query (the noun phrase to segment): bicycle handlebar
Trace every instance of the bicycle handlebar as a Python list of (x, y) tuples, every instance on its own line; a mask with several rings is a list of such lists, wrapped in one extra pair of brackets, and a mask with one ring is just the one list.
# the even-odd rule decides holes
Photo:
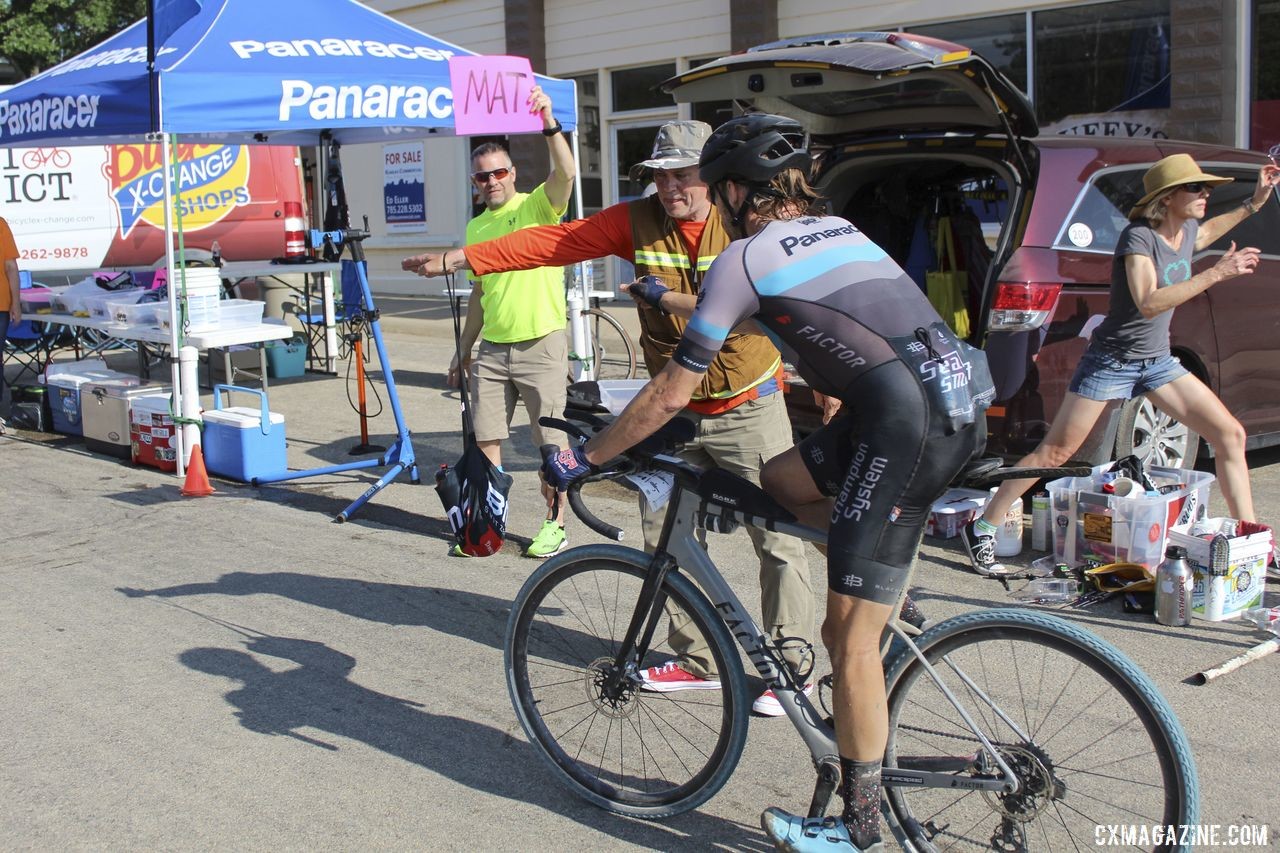
[[(572, 511), (588, 528), (609, 539), (620, 541), (624, 534), (623, 530), (600, 519), (588, 509), (580, 494), (581, 487), (587, 483), (608, 479), (615, 479), (644, 467), (651, 456), (672, 450), (672, 445), (688, 441), (693, 437), (694, 427), (689, 421), (677, 418), (666, 425), (659, 432), (626, 451), (608, 465), (570, 485), (565, 494)], [(584, 441), (592, 436), (575, 423), (557, 418), (543, 417), (538, 420), (541, 426), (560, 430), (574, 438)], [(593, 415), (582, 413), (574, 413), (585, 423), (597, 429), (603, 428), (608, 422)], [(542, 445), (539, 450), (544, 464), (561, 449), (553, 445)]]
[[(613, 472), (607, 474), (590, 475), (571, 484), (565, 494), (572, 511), (587, 527), (604, 537), (616, 541), (621, 541), (624, 534), (623, 530), (600, 519), (587, 508), (580, 495), (581, 488), (586, 482), (599, 480), (612, 476)], [(549, 463), (550, 459), (560, 452), (560, 448), (551, 444), (545, 444), (539, 448), (544, 467)], [(559, 422), (551, 418), (540, 418), (540, 424), (544, 426), (572, 426), (564, 422)], [(558, 512), (559, 493), (557, 491), (557, 504), (555, 508)]]

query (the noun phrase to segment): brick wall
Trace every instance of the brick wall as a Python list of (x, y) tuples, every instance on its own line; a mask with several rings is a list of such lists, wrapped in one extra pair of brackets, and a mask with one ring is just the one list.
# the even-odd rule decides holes
[(1247, 58), (1238, 56), (1234, 38), (1239, 0), (1171, 0), (1172, 70), (1172, 89), (1170, 119), (1166, 127), (1171, 137), (1228, 145), (1235, 145), (1236, 67)]

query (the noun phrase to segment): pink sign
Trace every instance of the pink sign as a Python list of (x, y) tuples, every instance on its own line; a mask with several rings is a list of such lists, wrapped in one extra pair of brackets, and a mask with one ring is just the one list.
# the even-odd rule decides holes
[(541, 131), (544, 125), (540, 114), (530, 112), (529, 93), (536, 83), (528, 58), (508, 56), (453, 56), (448, 59), (453, 97), (455, 132), (459, 135), (495, 135)]

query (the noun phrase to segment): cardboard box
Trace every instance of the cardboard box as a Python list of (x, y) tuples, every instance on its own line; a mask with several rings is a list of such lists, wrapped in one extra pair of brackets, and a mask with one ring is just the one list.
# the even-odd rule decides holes
[(1224, 621), (1238, 617), (1244, 610), (1261, 605), (1265, 586), (1266, 568), (1272, 550), (1272, 534), (1266, 531), (1246, 536), (1234, 536), (1235, 520), (1227, 518), (1209, 518), (1194, 526), (1195, 533), (1170, 532), (1168, 544), (1186, 547), (1189, 563), (1195, 574), (1195, 584), (1192, 594), (1192, 616), (1209, 621)]
[(932, 505), (925, 529), (925, 535), (942, 539), (950, 539), (959, 535), (962, 528), (973, 520), (981, 511), (991, 496), (987, 491), (959, 488), (952, 488)]
[(1134, 562), (1153, 569), (1163, 560), (1167, 536), (1171, 530), (1185, 530), (1207, 516), (1209, 491), (1215, 476), (1202, 472), (1151, 466), (1147, 472), (1158, 485), (1175, 485), (1180, 487), (1166, 494), (1118, 497), (1101, 490), (1110, 463), (1096, 467), (1091, 476), (1063, 478), (1047, 484), (1056, 559), (1070, 566), (1119, 562)]

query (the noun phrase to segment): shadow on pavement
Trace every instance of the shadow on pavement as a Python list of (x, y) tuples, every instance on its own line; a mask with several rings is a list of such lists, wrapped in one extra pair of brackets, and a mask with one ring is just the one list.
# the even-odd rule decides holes
[[(578, 801), (557, 785), (549, 784), (548, 773), (529, 747), (497, 728), (458, 717), (429, 713), (418, 703), (365, 688), (347, 679), (356, 662), (353, 657), (318, 642), (286, 637), (261, 636), (247, 641), (245, 651), (213, 647), (190, 648), (178, 657), (187, 668), (239, 683), (225, 695), (242, 727), (254, 733), (289, 737), (324, 750), (341, 751), (339, 743), (299, 732), (303, 729), (358, 741), (471, 788), (522, 803), (529, 803), (576, 821), (586, 827), (656, 849), (669, 849), (691, 843), (702, 846), (712, 839), (741, 848), (744, 844), (760, 848), (759, 834), (738, 823), (694, 812), (659, 825), (611, 815)], [(278, 672), (260, 662), (258, 655), (296, 662), (298, 667)], [(489, 835), (480, 827), (478, 836)]]

